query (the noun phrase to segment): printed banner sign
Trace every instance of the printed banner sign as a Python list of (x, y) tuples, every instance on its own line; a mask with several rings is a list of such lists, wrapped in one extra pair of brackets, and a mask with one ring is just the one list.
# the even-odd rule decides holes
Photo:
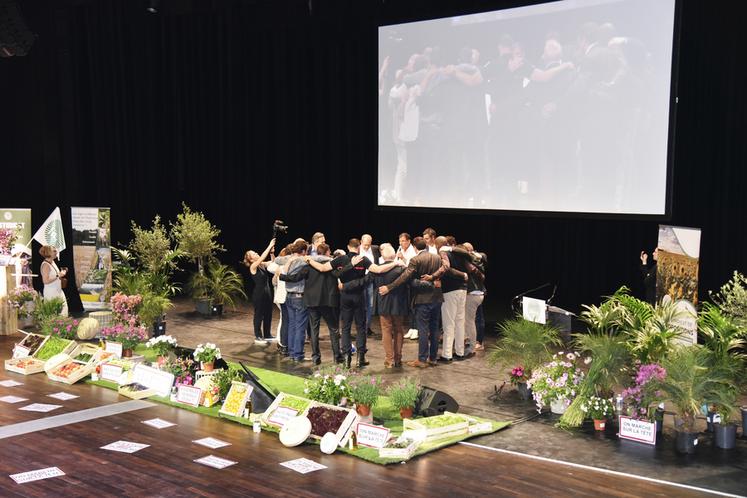
[(657, 302), (674, 302), (682, 313), (678, 324), (683, 333), (681, 340), (687, 343), (697, 343), (697, 327), (695, 309), (698, 303), (699, 256), (701, 229), (660, 225), (657, 250), (657, 281), (656, 286)]
[(73, 242), (73, 255), (76, 281), (82, 304), (86, 311), (92, 311), (108, 309), (112, 282), (112, 262), (110, 242), (111, 227), (110, 222), (110, 208), (95, 208), (73, 207), (71, 211)]
[(0, 229), (11, 229), (15, 231), (15, 239), (9, 248), (10, 250), (8, 254), (2, 254), (6, 251), (0, 248), (0, 264), (6, 265), (13, 264), (16, 266), (14, 273), (16, 274), (16, 288), (23, 284), (32, 286), (31, 267), (32, 254), (30, 244), (32, 238), (31, 209), (18, 209), (0, 208)]

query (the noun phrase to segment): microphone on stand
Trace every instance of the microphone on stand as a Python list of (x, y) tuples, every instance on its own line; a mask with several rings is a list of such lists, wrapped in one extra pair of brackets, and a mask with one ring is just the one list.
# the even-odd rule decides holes
[(551, 285), (553, 285), (548, 282), (529, 290), (527, 290), (515, 296), (512, 300), (512, 309), (514, 312), (518, 312), (518, 308), (517, 303), (519, 299), (529, 293), (542, 289)]

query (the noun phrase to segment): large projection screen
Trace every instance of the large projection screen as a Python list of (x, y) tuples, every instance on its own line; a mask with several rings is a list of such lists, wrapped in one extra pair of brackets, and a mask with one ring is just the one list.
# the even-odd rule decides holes
[(379, 27), (378, 206), (616, 215), (668, 215), (670, 133), (675, 15), (675, 0), (567, 0), (477, 14)]

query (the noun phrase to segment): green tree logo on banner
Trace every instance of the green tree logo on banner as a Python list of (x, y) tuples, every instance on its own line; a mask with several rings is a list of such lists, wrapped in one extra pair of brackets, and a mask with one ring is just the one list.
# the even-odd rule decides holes
[(64, 245), (62, 233), (63, 228), (61, 222), (58, 220), (54, 220), (50, 223), (49, 223), (45, 229), (45, 237), (47, 241), (47, 244), (58, 248), (63, 245)]

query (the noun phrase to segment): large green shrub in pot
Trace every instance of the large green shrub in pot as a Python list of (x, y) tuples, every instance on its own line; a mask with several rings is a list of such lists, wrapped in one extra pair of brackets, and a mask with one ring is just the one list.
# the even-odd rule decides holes
[(528, 321), (518, 316), (498, 324), (499, 339), (488, 355), (488, 362), (492, 365), (499, 363), (504, 367), (520, 365), (524, 367), (527, 378), (533, 369), (549, 361), (554, 353), (554, 349), (562, 344), (558, 329), (551, 326)]
[(220, 231), (201, 212), (193, 211), (183, 202), (183, 211), (177, 216), (177, 220), (171, 227), (171, 235), (177, 246), (177, 250), (193, 260), (197, 265), (199, 273), (203, 273), (207, 262), (216, 252), (225, 250), (217, 241)]
[(725, 315), (733, 319), (736, 324), (743, 329), (747, 329), (747, 277), (737, 271), (734, 271), (732, 279), (722, 286), (717, 293), (709, 292), (713, 301), (721, 310)]

